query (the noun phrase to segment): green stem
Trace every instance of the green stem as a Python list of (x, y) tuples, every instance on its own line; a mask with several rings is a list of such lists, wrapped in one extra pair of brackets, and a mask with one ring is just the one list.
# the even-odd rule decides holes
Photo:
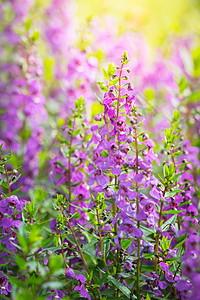
[[(138, 238), (137, 241), (138, 245), (137, 254), (138, 259), (137, 260), (137, 299), (139, 300), (140, 298), (140, 274), (141, 270), (140, 261), (140, 238)], [(136, 160), (136, 174), (138, 174), (139, 164), (139, 160), (138, 158), (139, 154), (137, 138), (138, 138), (137, 131), (135, 128), (135, 142)], [(139, 214), (139, 205), (138, 188), (138, 184), (136, 181), (136, 191), (137, 195), (136, 198), (137, 210), (137, 214)], [(140, 223), (138, 220), (137, 225), (138, 229), (140, 227)], [(136, 121), (136, 125), (137, 127), (137, 123)]]
[[(68, 170), (69, 180), (68, 185), (69, 193), (68, 197), (69, 205), (69, 214), (71, 211), (71, 155), (70, 153), (68, 160)], [(70, 151), (72, 147), (73, 136), (71, 133), (69, 148)], [(73, 119), (73, 121), (72, 132), (73, 132), (75, 124), (75, 119)]]
[[(157, 232), (156, 241), (155, 252), (154, 267), (154, 271), (157, 272), (157, 270), (158, 256), (157, 258), (158, 254), (159, 240), (159, 238), (160, 234), (158, 233)], [(160, 227), (162, 218), (162, 214), (163, 204), (164, 202), (162, 201), (161, 203), (159, 215), (158, 227)]]
[(67, 218), (61, 206), (60, 208), (62, 213), (68, 224), (70, 230), (73, 236), (78, 249), (82, 259), (84, 265), (88, 274), (90, 274), (89, 267), (88, 269), (87, 263), (84, 256), (82, 251), (80, 247), (77, 239), (72, 227), (71, 226), (69, 219)]
[[(64, 248), (63, 243), (61, 230), (59, 230), (60, 239), (61, 245), (62, 259), (63, 257), (64, 270), (66, 274), (67, 268), (64, 254)], [(67, 283), (67, 289), (69, 296), (70, 298), (71, 296), (70, 283), (69, 285), (68, 280), (66, 276), (65, 275), (65, 279)]]
[(103, 242), (101, 232), (100, 224), (100, 220), (99, 216), (98, 209), (96, 209), (96, 213), (98, 225), (98, 229), (100, 241), (100, 248), (103, 255), (103, 259), (107, 274), (109, 274), (109, 272), (105, 256), (103, 248)]
[[(173, 155), (173, 152), (170, 145), (170, 152), (172, 159), (174, 167), (175, 168), (176, 168), (176, 164), (175, 159)], [(178, 224), (178, 229), (180, 230), (181, 229), (181, 225), (180, 216), (177, 216)], [(177, 180), (175, 183), (175, 186), (177, 186)]]
[[(119, 116), (120, 101), (121, 87), (121, 80), (123, 68), (123, 64), (121, 64), (119, 78), (119, 89), (118, 93), (117, 106), (117, 120)], [(117, 212), (117, 209), (116, 204), (115, 202), (112, 206), (113, 212), (113, 217), (115, 217)], [(117, 186), (117, 176), (115, 176), (115, 186)], [(115, 234), (117, 234), (117, 224), (115, 224)]]
[(64, 250), (62, 238), (61, 230), (59, 230), (60, 239), (61, 245), (61, 249), (63, 260), (65, 273), (67, 270), (64, 254)]
[(6, 176), (6, 177), (8, 188), (9, 198), (11, 195), (11, 189), (9, 181), (8, 173), (7, 168), (5, 162), (4, 164), (4, 168)]

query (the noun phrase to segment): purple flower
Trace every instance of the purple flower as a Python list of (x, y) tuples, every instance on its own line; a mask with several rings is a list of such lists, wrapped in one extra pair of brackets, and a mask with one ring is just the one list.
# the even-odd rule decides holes
[(160, 262), (160, 266), (163, 271), (164, 271), (165, 277), (167, 281), (172, 282), (177, 281), (179, 278), (179, 276), (175, 276), (175, 277), (173, 280), (174, 275), (173, 277), (173, 273), (169, 271), (169, 267), (166, 263)]
[(128, 188), (131, 186), (132, 186), (132, 185), (131, 181), (121, 181), (119, 187), (119, 193), (122, 197), (126, 197), (126, 196), (131, 200), (133, 200), (137, 195), (138, 194), (134, 191)]
[(91, 300), (91, 299), (90, 295), (89, 295), (87, 290), (84, 288), (84, 284), (86, 281), (86, 280), (85, 276), (84, 276), (80, 274), (75, 276), (78, 281), (79, 279), (79, 285), (74, 288), (74, 290), (78, 290), (80, 292), (81, 296), (90, 300)]
[(123, 219), (123, 223), (120, 226), (118, 230), (120, 238), (121, 236), (122, 238), (122, 232), (127, 235), (128, 238), (129, 235), (137, 238), (141, 238), (143, 234), (142, 230), (141, 229), (136, 227), (137, 226), (134, 226), (133, 222), (130, 218), (126, 217)]
[(7, 294), (10, 293), (12, 291), (12, 287), (11, 286), (8, 282), (8, 278), (1, 270), (0, 273), (0, 280), (1, 294), (9, 295)]
[(71, 279), (73, 279), (75, 277), (75, 273), (74, 273), (73, 269), (72, 269), (69, 267), (68, 267), (65, 273), (66, 278)]
[(21, 212), (22, 207), (20, 202), (17, 197), (18, 196), (12, 195), (14, 196), (11, 196), (6, 199), (0, 201), (0, 212), (4, 214), (6, 213), (7, 214), (11, 216), (12, 214), (13, 216), (15, 212), (14, 209), (15, 207), (18, 212)]
[(132, 271), (132, 261), (129, 259), (127, 259), (124, 263), (124, 269), (126, 273), (127, 271), (127, 273)]

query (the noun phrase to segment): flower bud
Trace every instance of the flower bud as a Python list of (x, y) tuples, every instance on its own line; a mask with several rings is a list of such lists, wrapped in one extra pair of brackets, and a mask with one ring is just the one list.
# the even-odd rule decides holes
[(129, 273), (130, 272), (132, 271), (132, 264), (131, 260), (127, 259), (124, 263), (124, 268), (125, 272)]
[(148, 139), (149, 137), (149, 135), (145, 133), (144, 135), (143, 133), (143, 139), (142, 137), (143, 141)]
[(73, 269), (72, 269), (68, 267), (68, 268), (65, 274), (65, 277), (69, 279), (73, 279), (75, 277), (75, 273), (74, 273)]
[(94, 120), (97, 121), (101, 121), (102, 117), (103, 116), (99, 113), (100, 114), (95, 115)]
[(127, 143), (130, 143), (128, 144), (133, 143), (134, 139), (132, 136), (128, 136), (127, 139)]

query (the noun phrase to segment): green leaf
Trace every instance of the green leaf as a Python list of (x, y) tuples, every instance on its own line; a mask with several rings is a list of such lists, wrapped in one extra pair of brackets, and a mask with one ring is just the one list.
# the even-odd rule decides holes
[(173, 153), (172, 156), (177, 156), (181, 154), (182, 153), (184, 152), (182, 151), (177, 151)]
[(179, 119), (180, 117), (180, 112), (176, 110), (173, 112), (173, 119), (176, 123)]
[(121, 247), (125, 249), (126, 250), (131, 243), (133, 241), (130, 239), (123, 239), (125, 240), (121, 240)]
[(104, 84), (100, 82), (97, 82), (102, 90), (102, 91), (107, 92), (108, 90), (107, 86)]
[(125, 50), (122, 56), (122, 60), (128, 60), (128, 52), (126, 51)]
[(179, 83), (178, 84), (180, 93), (183, 93), (185, 89), (189, 86), (189, 84), (186, 78), (187, 77), (183, 77)]
[(12, 244), (21, 251), (23, 251), (22, 247), (21, 247), (17, 244), (16, 244), (11, 241)]
[(154, 271), (154, 266), (148, 265), (143, 265), (141, 269), (141, 271), (145, 271), (152, 272)]
[(149, 294), (146, 295), (146, 300), (151, 300)]
[(101, 154), (101, 156), (106, 157), (110, 156), (109, 155), (109, 153), (105, 150), (103, 150)]
[(113, 76), (115, 74), (116, 70), (116, 66), (115, 65), (110, 63), (108, 67), (108, 73), (109, 77)]
[(107, 241), (103, 241), (103, 249), (106, 257), (108, 255), (110, 248), (110, 240), (105, 240)]
[(140, 227), (142, 230), (144, 234), (144, 235), (148, 235), (153, 234), (155, 233), (155, 229), (154, 228), (146, 227), (147, 226), (140, 225)]
[(13, 179), (15, 180), (10, 181), (10, 185), (14, 184), (21, 176), (21, 174), (19, 175), (18, 176)]
[(50, 272), (54, 273), (53, 274), (59, 271), (63, 270), (63, 260), (62, 255), (52, 255), (54, 256), (50, 256), (49, 266)]
[(103, 75), (106, 80), (110, 79), (109, 78), (109, 75), (107, 71), (103, 68)]
[(172, 237), (169, 241), (168, 239), (169, 238), (164, 236), (162, 237), (161, 246), (163, 251), (165, 251), (169, 249), (172, 239)]
[[(131, 293), (129, 289), (120, 282), (110, 275), (108, 275), (108, 281), (112, 282), (126, 297), (130, 298)], [(137, 299), (138, 298), (134, 295), (133, 294), (133, 298)]]
[(117, 84), (119, 80), (119, 78), (115, 78), (115, 79), (109, 81), (109, 86), (112, 86)]
[(146, 100), (148, 101), (152, 101), (155, 97), (155, 91), (152, 89), (146, 89), (144, 95), (145, 93)]
[(25, 260), (23, 258), (16, 254), (15, 256), (15, 260), (21, 270), (26, 270), (27, 268)]
[[(68, 169), (63, 165), (59, 162), (56, 162), (57, 166), (58, 165), (65, 170), (68, 171)], [(68, 157), (67, 155), (66, 157)]]
[(181, 245), (185, 242), (186, 238), (185, 239), (173, 247), (173, 250), (177, 248), (177, 249), (181, 247)]
[(21, 187), (17, 189), (13, 191), (12, 191), (11, 195), (15, 195), (19, 193), (19, 191), (24, 187)]
[(1, 143), (0, 147), (0, 151), (1, 153), (2, 149), (4, 143)]
[(181, 211), (174, 210), (170, 210), (168, 211), (162, 211), (163, 214), (175, 214), (173, 215), (178, 214), (183, 212), (186, 210), (179, 210)]
[(176, 220), (177, 216), (178, 215), (174, 215), (164, 223), (161, 227), (163, 230), (167, 225), (171, 224), (174, 224)]
[(34, 31), (36, 32), (33, 32), (31, 39), (33, 42), (37, 41), (38, 40), (40, 35), (38, 31)]
[(68, 152), (69, 155), (73, 154), (74, 150), (74, 148), (72, 146), (69, 150), (69, 154)]
[(172, 176), (173, 175), (175, 170), (174, 169), (174, 165), (172, 162), (169, 167), (169, 176)]
[(58, 136), (58, 138), (60, 141), (61, 142), (65, 144), (69, 145), (69, 142), (60, 136)]
[[(53, 79), (54, 69), (54, 59), (50, 58), (46, 58), (44, 61), (44, 71), (45, 79), (48, 81), (52, 79)], [(62, 125), (64, 125), (63, 123)]]
[(45, 289), (48, 288), (52, 290), (56, 289), (60, 289), (65, 286), (66, 283), (64, 283), (57, 281), (50, 281), (45, 283), (41, 286)]
[(67, 127), (68, 125), (69, 129), (72, 129), (72, 119), (68, 118)]
[(191, 94), (189, 98), (189, 101), (193, 103), (200, 100), (200, 89), (198, 92), (194, 93)]
[(165, 163), (163, 167), (163, 173), (165, 178), (168, 178), (169, 176), (169, 169), (167, 165), (167, 163)]
[(19, 280), (16, 278), (12, 277), (8, 275), (7, 275), (9, 278), (11, 282), (12, 283), (18, 287), (25, 288), (25, 282), (21, 280)]
[(61, 147), (60, 150), (63, 156), (67, 158), (69, 154), (68, 151), (68, 149)]
[(176, 239), (177, 242), (179, 242), (187, 238), (187, 233), (184, 234)]
[(163, 185), (163, 188), (165, 186), (165, 182), (163, 178), (158, 174), (158, 176), (160, 180)]
[(85, 244), (83, 248), (83, 252), (93, 257), (96, 257), (96, 253), (94, 245), (98, 242), (98, 239), (94, 238), (89, 242), (90, 243)]
[(169, 198), (175, 196), (177, 192), (166, 192), (165, 194), (165, 198)]
[(72, 132), (72, 136), (74, 136), (80, 133), (81, 131), (80, 127), (79, 129), (76, 130)]

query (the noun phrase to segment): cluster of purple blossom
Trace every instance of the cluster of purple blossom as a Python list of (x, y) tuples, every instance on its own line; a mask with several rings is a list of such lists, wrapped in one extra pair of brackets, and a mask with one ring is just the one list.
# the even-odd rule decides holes
[[(43, 71), (42, 62), (37, 53), (37, 41), (38, 35), (37, 31), (32, 31), (28, 22), (23, 36), (16, 33), (16, 26), (19, 26), (24, 21), (27, 12), (32, 6), (31, 2), (27, 1), (26, 6), (22, 5), (20, 1), (9, 1), (10, 10), (14, 10), (15, 14), (10, 24), (5, 24), (4, 31), (0, 34), (2, 35), (1, 42), (2, 59), (1, 70), (1, 110), (4, 112), (1, 115), (1, 121), (2, 125), (0, 129), (0, 137), (5, 143), (7, 149), (11, 149), (17, 153), (19, 158), (24, 165), (24, 170), (27, 176), (24, 179), (24, 190), (29, 189), (33, 184), (34, 177), (38, 172), (39, 167), (38, 156), (41, 151), (42, 140), (43, 136), (43, 129), (41, 125), (45, 122), (46, 116), (46, 111), (44, 107), (45, 99), (42, 93), (43, 86), (42, 79), (42, 75)], [(11, 49), (7, 49), (8, 39), (11, 44)], [(3, 14), (2, 19), (5, 19)], [(19, 161), (18, 166), (21, 166)], [(1, 4), (6, 6), (8, 4)]]
[[(2, 59), (0, 80), (1, 114), (0, 138), (4, 143), (3, 150), (13, 150), (16, 158), (10, 161), (11, 153), (0, 157), (0, 238), (1, 242), (0, 277), (1, 293), (5, 299), (12, 299), (16, 293), (18, 299), (22, 297), (37, 299), (76, 299), (80, 297), (90, 299), (193, 299), (200, 299), (198, 290), (200, 274), (199, 269), (200, 238), (199, 233), (199, 147), (199, 77), (191, 58), (192, 41), (188, 39), (172, 41), (173, 50), (167, 59), (158, 49), (155, 61), (150, 58), (150, 48), (142, 35), (130, 31), (118, 36), (117, 25), (112, 19), (105, 19), (108, 25), (106, 29), (102, 27), (100, 19), (91, 19), (84, 30), (78, 34), (73, 1), (53, 0), (48, 7), (40, 24), (50, 56), (56, 62), (52, 79), (44, 81), (42, 61), (38, 52), (38, 33), (27, 19), (33, 5), (32, 1), (10, 1), (0, 4), (2, 25), (0, 51)], [(113, 61), (103, 72), (106, 83), (96, 82), (100, 65)], [(22, 164), (24, 175), (17, 185), (18, 169)], [(11, 20), (6, 17), (9, 10), (14, 12)], [(125, 49), (132, 55), (130, 64)], [(118, 58), (124, 52), (119, 67)], [(26, 192), (26, 202), (20, 192)], [(18, 32), (20, 25), (23, 32)], [(135, 86), (131, 85), (134, 77)], [(16, 169), (12, 171), (12, 163)]]
[[(72, 225), (77, 224), (77, 220), (69, 215), (80, 213), (81, 207), (84, 218), (84, 223), (81, 218), (78, 223), (83, 226), (76, 230), (76, 236), (83, 248), (87, 248), (85, 235), (80, 234), (85, 230), (94, 233), (98, 238), (96, 246), (96, 257), (101, 257), (104, 263), (104, 270), (108, 275), (114, 272), (121, 283), (140, 299), (142, 291), (140, 289), (140, 281), (143, 277), (147, 283), (142, 289), (157, 297), (179, 297), (189, 299), (195, 295), (196, 297), (198, 271), (191, 266), (187, 278), (184, 269), (190, 264), (197, 266), (198, 248), (197, 216), (198, 212), (198, 202), (193, 185), (195, 184), (192, 173), (196, 173), (193, 165), (198, 164), (198, 147), (191, 147), (189, 141), (183, 142), (180, 126), (180, 114), (175, 111), (172, 123), (172, 128), (165, 130), (164, 150), (170, 158), (164, 162), (163, 153), (159, 156), (152, 151), (156, 144), (141, 129), (143, 118), (142, 114), (137, 108), (138, 101), (134, 89), (128, 80), (129, 69), (126, 64), (128, 60), (125, 52), (120, 67), (109, 64), (108, 71), (104, 70), (104, 74), (107, 80), (107, 85), (99, 84), (105, 93), (101, 103), (105, 110), (95, 116), (95, 121), (104, 123), (100, 128), (96, 125), (91, 125), (91, 137), (85, 151), (89, 157), (92, 149), (92, 156), (88, 166), (88, 172), (87, 183), (90, 188), (90, 194), (84, 182), (85, 189), (82, 191), (82, 184), (85, 180), (85, 168), (80, 169), (75, 159), (76, 170), (70, 161), (62, 158), (61, 164), (56, 157), (53, 162), (56, 174), (60, 173), (61, 177), (57, 183), (66, 185), (71, 194), (66, 196), (67, 207), (65, 212), (58, 208), (63, 215), (68, 229), (64, 229), (62, 234), (69, 230), (69, 218)], [(80, 133), (75, 126), (70, 132), (71, 124), (68, 119), (67, 127), (68, 135), (60, 139), (63, 145), (72, 149), (71, 137)], [(81, 261), (72, 258), (69, 262), (66, 275), (67, 279), (75, 276), (77, 265)], [(72, 150), (70, 155), (62, 149), (64, 156), (69, 158), (82, 156), (81, 162), (88, 159), (82, 152)], [(163, 160), (164, 178), (155, 176), (153, 161), (159, 166)], [(126, 273), (136, 277), (137, 284), (127, 282), (125, 277), (120, 273), (122, 265)], [(99, 225), (97, 232), (90, 221), (91, 213), (96, 214)], [(110, 240), (109, 249), (110, 255), (106, 254), (103, 245), (108, 233)], [(66, 238), (63, 242), (63, 253), (68, 252), (70, 239)], [(80, 201), (84, 194), (84, 200), (92, 198), (89, 206), (82, 206)], [(111, 289), (112, 284), (102, 283), (99, 290)], [(84, 250), (79, 258), (89, 271), (83, 255)], [(89, 299), (92, 297), (80, 289), (81, 295)], [(53, 232), (60, 221), (59, 217), (52, 227)], [(81, 193), (76, 199), (76, 190), (81, 188)], [(76, 185), (79, 180), (79, 187), (72, 188), (72, 181)], [(76, 176), (78, 170), (84, 174)], [(181, 271), (182, 260), (187, 259), (184, 263)], [(124, 240), (128, 241), (124, 249)], [(75, 250), (79, 252), (78, 243)], [(73, 197), (77, 205), (73, 205)], [(89, 227), (84, 226), (86, 221)], [(70, 207), (77, 209), (71, 211)], [(103, 222), (98, 220), (103, 217)], [(175, 267), (175, 273), (171, 270)], [(160, 276), (156, 271), (160, 270)], [(63, 201), (61, 206), (65, 207)], [(75, 235), (72, 230), (70, 234)]]

